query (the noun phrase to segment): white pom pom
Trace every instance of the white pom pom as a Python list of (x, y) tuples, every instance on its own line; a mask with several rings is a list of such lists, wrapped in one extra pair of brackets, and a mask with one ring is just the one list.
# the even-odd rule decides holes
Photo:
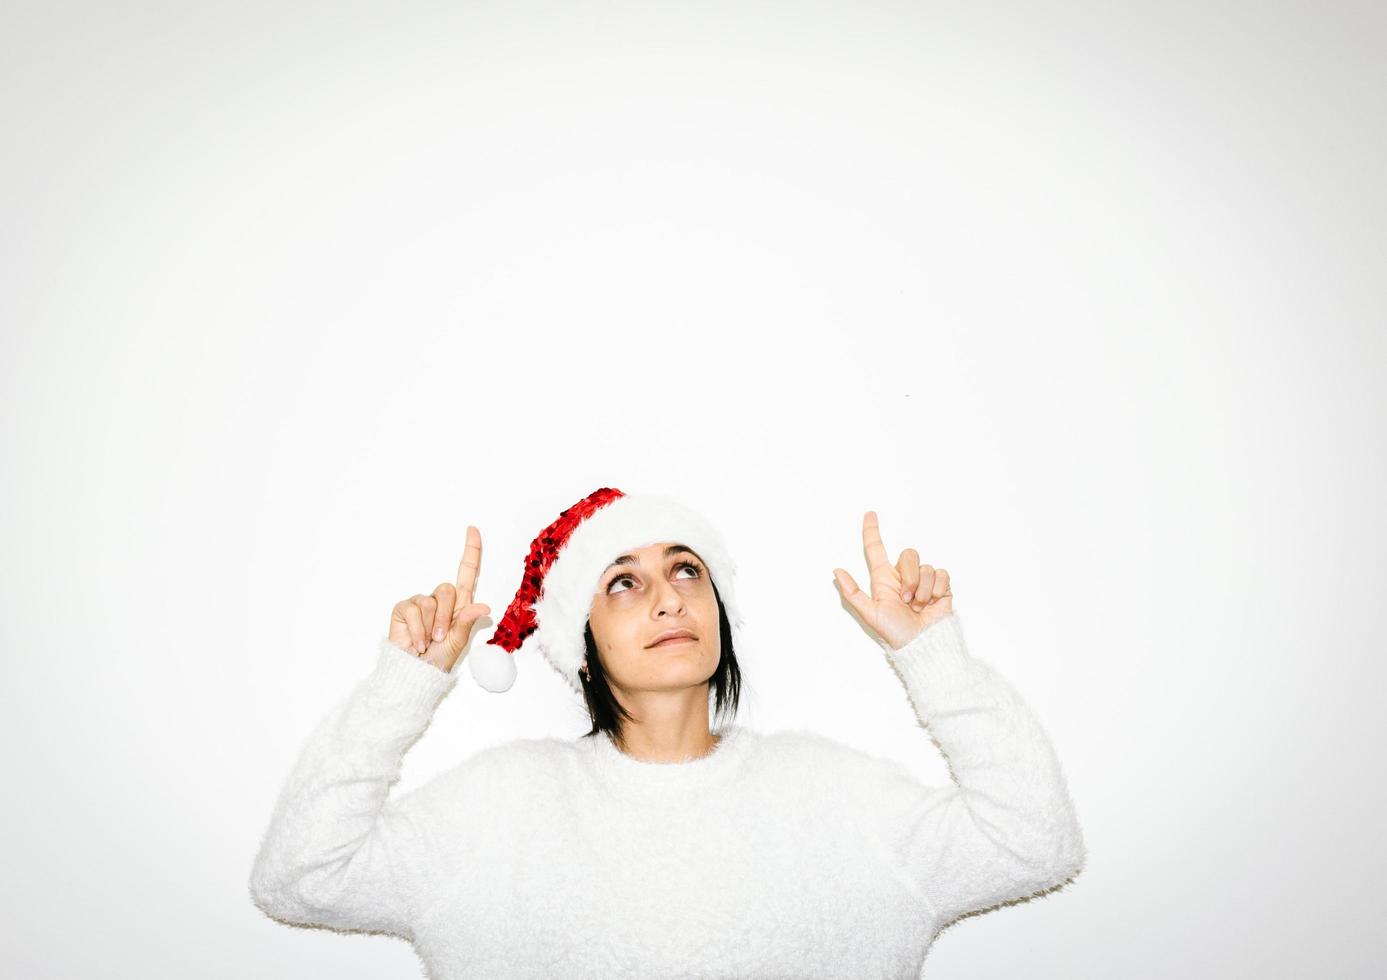
[(482, 688), (495, 693), (505, 692), (513, 685), (517, 672), (513, 655), (496, 644), (482, 643), (468, 654), (466, 658), (474, 678)]

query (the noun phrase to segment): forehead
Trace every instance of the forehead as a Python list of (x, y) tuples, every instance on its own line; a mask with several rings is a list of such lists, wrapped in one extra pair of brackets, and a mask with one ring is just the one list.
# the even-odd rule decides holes
[(639, 549), (629, 549), (624, 553), (616, 558), (604, 571), (616, 566), (637, 564), (640, 558), (655, 560), (671, 557), (678, 554), (689, 554), (700, 558), (693, 549), (680, 542), (658, 542)]

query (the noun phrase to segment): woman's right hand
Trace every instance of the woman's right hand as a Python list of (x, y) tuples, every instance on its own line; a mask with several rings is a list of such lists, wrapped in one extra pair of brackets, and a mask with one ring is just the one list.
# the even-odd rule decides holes
[(473, 602), (473, 592), (480, 564), (481, 548), (480, 531), (469, 524), (464, 553), (458, 567), (456, 586), (443, 582), (429, 595), (418, 594), (396, 604), (392, 611), (388, 639), (400, 648), (412, 651), (444, 672), (450, 672), (468, 642), (475, 622), (490, 612), (489, 605)]

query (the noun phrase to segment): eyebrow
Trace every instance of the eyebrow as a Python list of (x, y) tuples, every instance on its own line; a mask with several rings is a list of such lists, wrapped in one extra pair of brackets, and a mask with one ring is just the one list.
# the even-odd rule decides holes
[[(679, 553), (688, 553), (702, 561), (701, 556), (685, 545), (676, 543), (666, 547), (663, 554), (664, 559)], [(633, 565), (637, 563), (636, 558), (628, 553), (620, 556), (605, 569), (602, 574), (604, 575), (612, 568), (618, 565)]]

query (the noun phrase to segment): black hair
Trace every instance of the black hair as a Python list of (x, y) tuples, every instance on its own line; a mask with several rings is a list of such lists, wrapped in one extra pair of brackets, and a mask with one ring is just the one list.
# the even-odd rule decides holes
[[(592, 729), (582, 737), (592, 737), (604, 731), (620, 744), (625, 722), (632, 720), (631, 714), (616, 699), (605, 677), (589, 620), (585, 623), (584, 638), (590, 681), (580, 671), (579, 678), (592, 722)], [(721, 653), (719, 662), (709, 682), (710, 697), (715, 705), (714, 720), (735, 716), (740, 702), (741, 675), (734, 648), (729, 620), (716, 586), (710, 578), (718, 608)]]

